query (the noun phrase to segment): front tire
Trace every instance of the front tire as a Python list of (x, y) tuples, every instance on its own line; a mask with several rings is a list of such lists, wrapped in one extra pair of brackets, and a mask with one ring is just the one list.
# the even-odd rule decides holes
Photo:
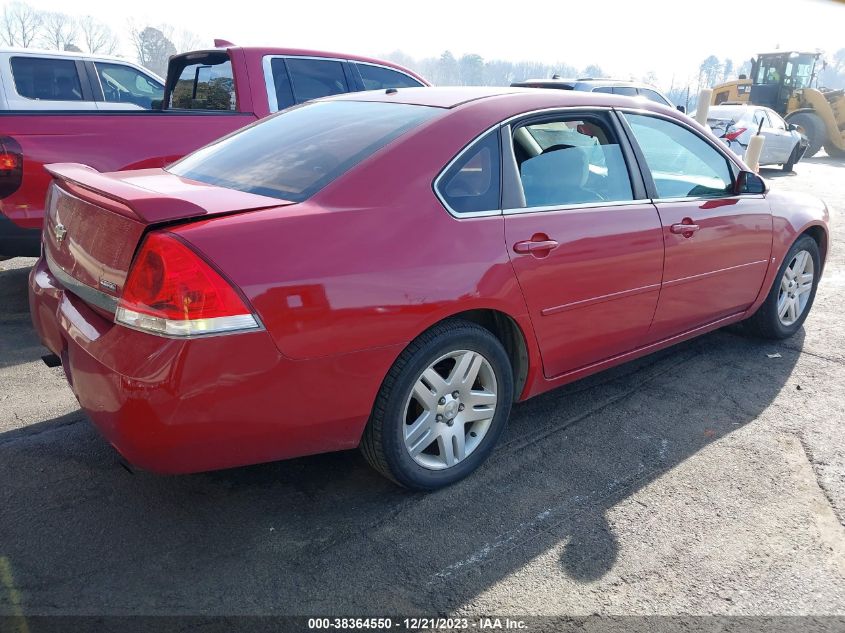
[(790, 173), (793, 171), (795, 163), (798, 161), (798, 154), (800, 150), (799, 146), (800, 145), (796, 144), (791, 153), (787, 161), (782, 168), (785, 173)]
[(752, 334), (771, 339), (784, 339), (794, 335), (803, 324), (813, 304), (821, 272), (821, 263), (818, 245), (809, 235), (802, 235), (790, 248), (777, 274), (768, 295), (755, 314), (746, 321), (747, 328)]
[(418, 490), (434, 490), (456, 482), (473, 472), (489, 456), (506, 425), (513, 400), (513, 374), (509, 359), (501, 343), (489, 330), (468, 321), (452, 320), (438, 325), (421, 335), (404, 350), (386, 376), (378, 395), (361, 443), (361, 450), (370, 465), (385, 476), (402, 486)]

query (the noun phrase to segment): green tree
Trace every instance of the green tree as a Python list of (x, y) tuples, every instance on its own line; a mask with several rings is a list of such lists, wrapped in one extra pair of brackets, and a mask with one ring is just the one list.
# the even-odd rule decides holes
[(435, 84), (450, 86), (460, 84), (460, 73), (458, 63), (453, 54), (447, 50), (440, 57), (437, 67), (435, 79)]
[(475, 54), (465, 54), (459, 60), (458, 65), (461, 85), (475, 86), (482, 85), (483, 78), (484, 62), (483, 58), (479, 55)]

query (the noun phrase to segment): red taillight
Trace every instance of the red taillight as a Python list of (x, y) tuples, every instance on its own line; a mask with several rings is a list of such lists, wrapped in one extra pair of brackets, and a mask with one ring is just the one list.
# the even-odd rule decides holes
[(5, 152), (0, 154), (0, 171), (8, 171), (12, 170), (17, 169), (18, 165), (18, 156), (12, 153)]
[(722, 138), (730, 141), (734, 141), (738, 139), (745, 131), (746, 133), (747, 128), (737, 128), (733, 131), (725, 134)]
[(165, 233), (153, 232), (146, 238), (130, 270), (117, 310), (115, 320), (126, 325), (157, 333), (176, 336), (188, 336), (254, 328), (258, 327), (258, 323), (244, 302), (227, 281), (198, 255), (178, 239)]
[(16, 192), (21, 186), (23, 174), (23, 153), (20, 145), (16, 140), (11, 137), (5, 136), (0, 136), (0, 198), (4, 198), (9, 196)]

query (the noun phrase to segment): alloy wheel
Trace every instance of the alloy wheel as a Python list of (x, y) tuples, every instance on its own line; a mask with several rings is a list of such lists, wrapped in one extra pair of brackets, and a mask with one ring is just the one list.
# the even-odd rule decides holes
[(431, 470), (441, 470), (455, 466), (476, 450), (489, 430), (496, 411), (498, 387), (495, 374), (489, 361), (479, 352), (467, 350), (456, 350), (441, 356), (427, 367), (416, 380), (405, 405), (403, 434), (406, 450), (418, 465)]
[(778, 311), (778, 316), (782, 325), (791, 326), (800, 318), (806, 307), (812, 291), (814, 279), (814, 267), (813, 258), (807, 250), (800, 250), (794, 256), (792, 260), (786, 268), (782, 277), (779, 290), (777, 307)]

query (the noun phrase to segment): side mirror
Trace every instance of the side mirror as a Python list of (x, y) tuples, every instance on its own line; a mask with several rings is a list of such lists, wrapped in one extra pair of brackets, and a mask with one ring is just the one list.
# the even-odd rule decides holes
[(757, 174), (749, 171), (742, 171), (737, 178), (735, 188), (735, 194), (762, 194), (767, 192), (767, 186), (763, 178)]
[(686, 107), (682, 105), (678, 105), (677, 107), (676, 105), (677, 110), (681, 112), (682, 113), (686, 113)]

